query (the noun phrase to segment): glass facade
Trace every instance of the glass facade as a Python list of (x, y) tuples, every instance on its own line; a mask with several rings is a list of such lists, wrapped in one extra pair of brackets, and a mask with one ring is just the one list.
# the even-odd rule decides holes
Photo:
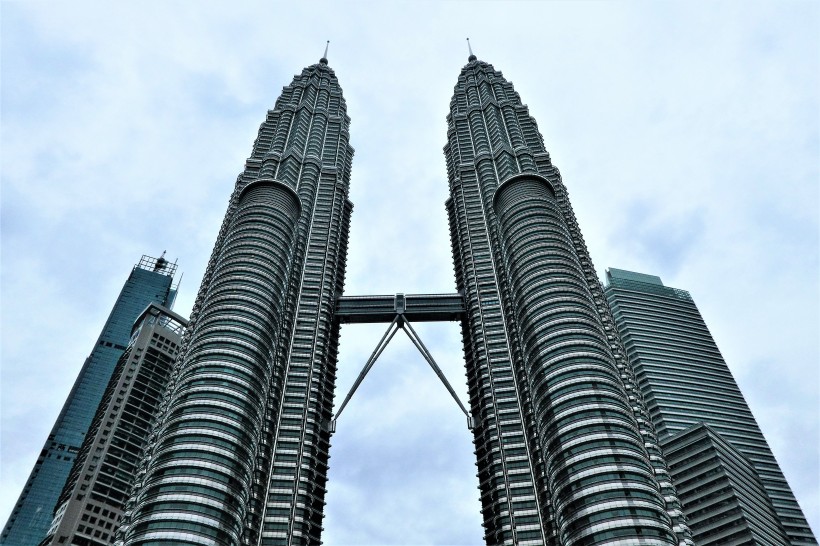
[(134, 325), (129, 346), (120, 358), (58, 501), (53, 521), (41, 546), (56, 544), (73, 544), (83, 546), (104, 546), (111, 543), (121, 520), (143, 449), (145, 445), (177, 355), (180, 349), (182, 331), (188, 321), (165, 308), (152, 303), (140, 316)]
[(124, 285), (93, 349), (84, 364), (14, 508), (0, 538), (0, 542), (6, 546), (30, 546), (38, 544), (44, 537), (49, 527), (55, 506), (118, 360), (129, 343), (133, 323), (150, 303), (169, 305), (173, 300), (175, 293), (171, 283), (177, 266), (161, 258), (144, 257), (135, 265)]
[[(459, 76), (451, 103), (445, 152), (450, 195), (446, 203), (458, 290), (464, 304), (460, 312), (486, 544), (586, 546), (605, 544), (692, 546), (694, 542), (659, 443), (698, 422), (681, 396), (697, 396), (686, 381), (655, 391), (646, 389), (648, 375), (632, 335), (618, 333), (626, 312), (612, 304), (613, 281), (605, 292), (596, 275), (559, 171), (553, 166), (535, 122), (511, 84), (491, 65), (471, 56)], [(320, 544), (321, 539), (340, 317), (335, 315), (343, 291), (346, 248), (352, 204), (348, 198), (352, 154), (345, 103), (336, 77), (324, 58), (295, 76), (267, 115), (234, 189), (181, 346), (181, 357), (172, 371), (118, 532), (118, 544), (139, 545), (179, 544), (262, 545)], [(681, 469), (696, 456), (735, 477), (758, 471), (763, 489), (772, 475), (739, 445), (736, 452), (722, 445), (689, 454), (684, 448)], [(658, 278), (622, 271), (619, 282), (625, 287), (643, 286), (650, 293), (682, 298), (685, 293), (664, 287)], [(658, 344), (663, 324), (652, 323), (641, 332)], [(772, 519), (764, 508), (751, 512), (758, 523)], [(668, 420), (659, 401), (666, 395), (672, 402)], [(674, 377), (675, 366), (662, 364), (659, 374)], [(701, 343), (697, 348), (711, 357), (720, 354)], [(635, 306), (644, 320), (645, 300)]]
[(510, 83), (490, 65), (472, 55), (459, 76), (451, 102), (445, 151), (450, 193), (447, 205), (458, 290), (464, 295), (467, 317), (462, 328), (471, 407), (476, 424), (474, 432), (486, 542), (490, 544), (560, 544), (566, 546), (602, 544), (692, 544), (657, 441), (627, 364), (559, 172), (551, 162), (535, 122)]
[(817, 542), (783, 474), (689, 292), (664, 286), (660, 277), (610, 268), (606, 272), (606, 295), (655, 427), (662, 442), (667, 443), (670, 437), (700, 423), (704, 423), (751, 462), (790, 540), (792, 545), (813, 545)]

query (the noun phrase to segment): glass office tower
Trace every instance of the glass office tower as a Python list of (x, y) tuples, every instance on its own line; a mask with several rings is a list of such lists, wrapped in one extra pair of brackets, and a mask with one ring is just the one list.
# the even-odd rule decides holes
[(128, 347), (119, 360), (57, 504), (52, 523), (41, 546), (62, 544), (84, 546), (104, 546), (111, 543), (123, 515), (126, 502), (129, 497), (140, 458), (181, 345), (181, 337), (187, 321), (167, 308), (152, 303), (135, 322)]
[(646, 401), (653, 422), (664, 445), (672, 441), (671, 437), (699, 423), (704, 423), (752, 463), (792, 544), (797, 545), (813, 545), (817, 542), (785, 478), (732, 375), (689, 293), (685, 291), (664, 286), (660, 277), (610, 268), (606, 272), (606, 296)]
[(471, 408), (477, 425), (474, 431), (486, 543), (491, 544), (559, 544), (563, 546), (603, 544), (685, 544), (692, 543), (657, 442), (617, 338), (600, 286), (558, 170), (553, 166), (535, 122), (511, 84), (491, 65), (471, 55), (459, 76), (451, 102), (445, 151), (450, 193), (447, 205), (458, 290), (463, 294), (468, 315), (462, 327)]
[(48, 437), (0, 538), (0, 542), (6, 546), (30, 546), (38, 544), (49, 528), (55, 506), (118, 360), (129, 343), (132, 324), (151, 302), (171, 307), (176, 293), (172, 283), (177, 266), (162, 258), (143, 256), (133, 268), (120, 293), (97, 341), (81, 370), (51, 432)]

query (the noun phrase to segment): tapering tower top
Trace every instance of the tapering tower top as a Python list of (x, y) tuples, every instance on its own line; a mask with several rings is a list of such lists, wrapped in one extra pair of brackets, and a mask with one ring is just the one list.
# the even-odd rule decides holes
[(328, 64), (328, 61), (327, 56), (329, 44), (329, 39), (326, 43), (326, 45), (323, 56), (320, 59), (320, 63), (326, 65)]
[(471, 62), (477, 60), (477, 58), (473, 53), (472, 49), (471, 48), (470, 40), (471, 39), (467, 38), (467, 41), (469, 53), (468, 62)]

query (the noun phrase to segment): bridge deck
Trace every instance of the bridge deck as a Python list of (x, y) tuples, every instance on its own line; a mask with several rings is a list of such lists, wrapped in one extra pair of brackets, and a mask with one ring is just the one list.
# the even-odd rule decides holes
[(403, 314), (406, 320), (413, 322), (448, 321), (459, 321), (463, 319), (466, 312), (463, 298), (459, 293), (453, 294), (409, 294), (358, 296), (345, 296), (337, 299), (335, 314), (341, 324), (392, 322), (397, 314), (397, 306), (402, 305), (396, 302), (404, 297), (404, 310)]

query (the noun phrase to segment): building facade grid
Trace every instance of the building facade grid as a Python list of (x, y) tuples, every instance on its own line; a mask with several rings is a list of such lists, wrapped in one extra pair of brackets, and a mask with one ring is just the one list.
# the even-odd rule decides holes
[(464, 294), (467, 317), (463, 331), (470, 397), (477, 425), (475, 433), (486, 542), (490, 544), (596, 544), (619, 539), (661, 544), (690, 544), (691, 540), (655, 436), (616, 333), (558, 170), (552, 164), (536, 125), (510, 83), (495, 68), (471, 55), (457, 82), (448, 118), (448, 141), (445, 151), (451, 196), (447, 203), (458, 290)]
[[(318, 544), (322, 523), (339, 326), (332, 317), (335, 301), (342, 291), (351, 202), (347, 199), (352, 155), (345, 104), (336, 76), (324, 60), (303, 70), (283, 92), (263, 123), (244, 171), (239, 177), (193, 310), (181, 361), (175, 370), (153, 442), (152, 458), (139, 475), (139, 493), (128, 511), (122, 537), (127, 544), (161, 541), (196, 543), (211, 541), (227, 544)], [(184, 485), (164, 475), (161, 456), (173, 450), (173, 439), (191, 437), (188, 447), (180, 448), (186, 461), (181, 476), (209, 475), (201, 485)], [(194, 428), (201, 437), (221, 436), (232, 448), (214, 453), (192, 436)], [(155, 502), (183, 493), (197, 501), (157, 510)], [(208, 450), (212, 454), (205, 459), (194, 454)]]
[(132, 490), (134, 476), (180, 346), (182, 332), (187, 321), (167, 308), (151, 303), (135, 322), (128, 347), (119, 360), (58, 501), (50, 528), (40, 545), (67, 544), (82, 546), (104, 546), (111, 543), (121, 520), (126, 502)]

